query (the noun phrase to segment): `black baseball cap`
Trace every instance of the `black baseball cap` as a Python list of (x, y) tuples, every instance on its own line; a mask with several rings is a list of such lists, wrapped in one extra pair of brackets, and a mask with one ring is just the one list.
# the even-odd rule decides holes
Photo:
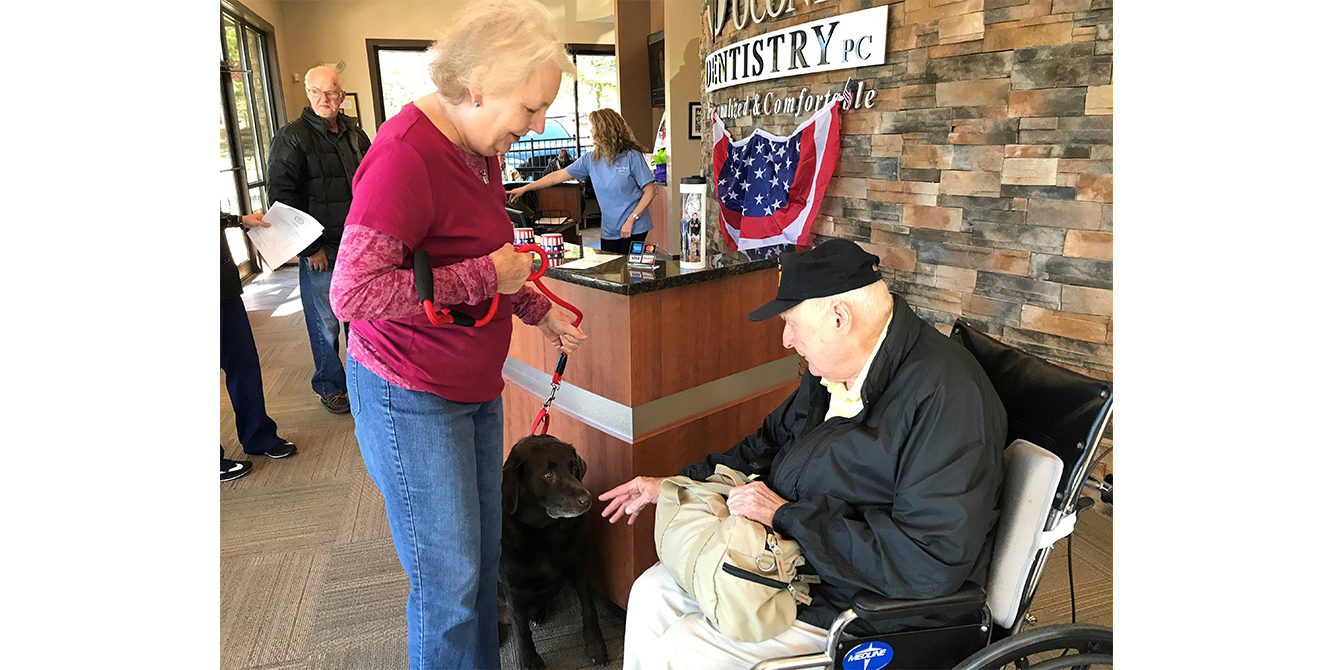
[(808, 251), (783, 253), (779, 259), (779, 284), (776, 298), (748, 314), (750, 321), (760, 321), (768, 319), (790, 309), (806, 299), (834, 295), (869, 285), (881, 279), (877, 268), (878, 258), (851, 241), (835, 237)]

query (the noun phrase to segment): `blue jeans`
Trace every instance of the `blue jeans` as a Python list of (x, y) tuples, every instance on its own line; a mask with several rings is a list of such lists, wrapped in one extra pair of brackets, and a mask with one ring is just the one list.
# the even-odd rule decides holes
[(349, 400), (357, 438), (368, 473), (383, 495), (395, 549), (411, 585), (407, 601), (408, 650), (411, 670), (500, 668), (497, 622), (498, 581), (501, 530), (502, 410), (500, 397), (484, 403), (457, 403), (426, 392), (409, 391), (385, 381), (348, 356)]
[[(327, 270), (323, 272), (314, 271), (309, 266), (309, 259), (302, 257), (299, 262), (299, 284), (300, 296), (313, 357), (315, 370), (311, 381), (314, 392), (324, 399), (335, 393), (347, 391), (347, 383), (342, 363), (339, 357), (338, 337), (340, 324), (332, 309), (330, 301), (330, 286), (335, 260), (330, 256)], [(344, 343), (347, 338), (347, 324), (341, 324)]]

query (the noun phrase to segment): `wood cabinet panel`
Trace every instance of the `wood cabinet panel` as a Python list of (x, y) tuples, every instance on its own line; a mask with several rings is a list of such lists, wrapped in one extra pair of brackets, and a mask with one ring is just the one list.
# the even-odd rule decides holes
[[(627, 406), (631, 406), (631, 375), (632, 339), (629, 315), (630, 297), (555, 280), (544, 280), (545, 284), (558, 296), (579, 308), (586, 315), (580, 326), (589, 339), (569, 358), (563, 380)], [(526, 326), (515, 317), (510, 356), (550, 375), (554, 371), (560, 354), (536, 328)]]
[(636, 374), (633, 380), (632, 406), (636, 406), (791, 355), (782, 345), (783, 322), (776, 318), (757, 323), (747, 320), (747, 314), (773, 298), (777, 288), (777, 268), (763, 270), (634, 296), (630, 309), (632, 352), (646, 374)]

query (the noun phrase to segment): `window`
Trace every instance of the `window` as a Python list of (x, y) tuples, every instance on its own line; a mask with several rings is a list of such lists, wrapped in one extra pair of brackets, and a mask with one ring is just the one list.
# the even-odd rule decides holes
[(435, 89), (427, 73), (427, 67), (430, 61), (427, 50), (432, 42), (425, 40), (388, 40), (368, 39), (367, 44), (376, 128), (389, 118), (395, 115), (408, 103), (417, 100)]
[[(266, 209), (267, 149), (276, 130), (279, 117), (273, 94), (269, 36), (272, 27), (260, 28), (258, 17), (246, 17), (244, 10), (234, 10), (224, 5), (221, 10), (220, 73), (220, 210), (240, 214)], [(253, 252), (241, 230), (227, 230), (228, 242), (238, 266), (242, 267), (253, 258)], [(251, 264), (249, 271), (257, 271), (257, 265)]]
[(541, 176), (550, 160), (562, 149), (566, 149), (576, 158), (592, 148), (588, 116), (594, 110), (606, 107), (619, 110), (619, 94), (614, 46), (606, 45), (570, 45), (571, 57), (577, 69), (577, 78), (563, 77), (559, 93), (547, 113), (547, 126), (541, 135), (530, 132), (513, 145), (507, 156), (507, 162), (516, 167), (527, 181)]
[[(513, 145), (506, 157), (508, 164), (515, 166), (527, 180), (540, 176), (550, 160), (563, 148), (576, 158), (592, 146), (587, 114), (596, 109), (607, 107), (620, 110), (614, 47), (610, 45), (570, 45), (570, 52), (578, 73), (577, 79), (563, 76), (560, 90), (548, 112), (544, 132), (540, 134), (530, 132)], [(427, 73), (429, 40), (367, 40), (367, 44), (377, 127), (400, 110), (402, 106), (435, 90)]]

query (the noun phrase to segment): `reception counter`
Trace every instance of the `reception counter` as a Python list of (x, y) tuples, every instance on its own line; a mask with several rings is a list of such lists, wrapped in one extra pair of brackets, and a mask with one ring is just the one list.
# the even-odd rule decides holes
[[(587, 341), (570, 358), (552, 410), (549, 434), (573, 444), (589, 465), (584, 482), (595, 496), (639, 475), (667, 476), (713, 452), (725, 450), (758, 428), (763, 418), (797, 386), (798, 356), (782, 347), (782, 320), (751, 323), (745, 314), (774, 297), (778, 279), (777, 260), (751, 261), (741, 254), (715, 255), (706, 270), (683, 270), (675, 260), (653, 271), (627, 267), (626, 256), (597, 256), (592, 250), (566, 245), (574, 264), (550, 268), (543, 281), (553, 292), (582, 310)], [(595, 584), (614, 602), (625, 606), (633, 579), (657, 560), (653, 539), (653, 506), (644, 510), (635, 525), (609, 524), (599, 515), (605, 504), (595, 500), (589, 519), (593, 547), (590, 562)], [(505, 437), (507, 447), (529, 433), (534, 418), (551, 389), (551, 377), (560, 354), (536, 330), (517, 321), (504, 373)]]

